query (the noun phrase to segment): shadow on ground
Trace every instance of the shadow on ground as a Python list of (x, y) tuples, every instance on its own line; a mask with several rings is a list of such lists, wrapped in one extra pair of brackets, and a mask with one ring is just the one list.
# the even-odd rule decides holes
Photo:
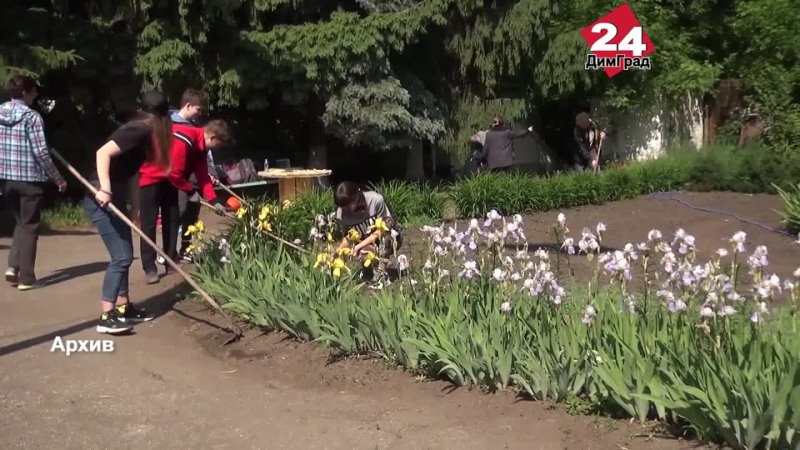
[[(41, 335), (10, 344), (0, 348), (0, 357), (19, 351), (27, 349), (43, 343), (51, 341), (58, 337), (64, 337), (84, 331), (91, 328), (96, 325), (98, 317), (93, 317), (81, 322)], [(186, 297), (192, 289), (184, 282), (175, 286), (164, 292), (140, 302), (136, 302), (135, 305), (142, 307), (155, 314), (157, 319), (173, 309), (173, 306), (181, 299)], [(126, 333), (129, 335), (134, 333)]]
[(102, 261), (104, 262), (94, 262), (57, 270), (52, 274), (42, 278), (39, 280), (49, 285), (54, 285), (66, 281), (104, 271), (108, 265), (108, 262)]
[(44, 229), (40, 231), (40, 236), (85, 236), (98, 234), (95, 230), (91, 229)]

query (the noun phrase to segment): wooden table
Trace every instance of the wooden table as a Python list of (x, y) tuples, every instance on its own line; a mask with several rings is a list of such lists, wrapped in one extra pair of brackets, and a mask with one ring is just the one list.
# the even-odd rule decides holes
[(278, 168), (258, 172), (258, 175), (263, 178), (272, 179), (277, 179), (279, 187), (279, 199), (282, 204), (285, 200), (293, 201), (312, 189), (313, 185), (313, 179), (331, 175), (332, 171), (327, 169), (313, 169), (291, 168), (286, 169)]

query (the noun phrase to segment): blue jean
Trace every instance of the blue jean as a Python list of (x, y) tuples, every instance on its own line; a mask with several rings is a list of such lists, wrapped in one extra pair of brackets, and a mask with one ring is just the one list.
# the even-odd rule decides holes
[[(129, 291), (129, 269), (133, 260), (133, 245), (131, 228), (108, 209), (100, 207), (92, 195), (88, 193), (83, 200), (83, 207), (88, 217), (96, 227), (105, 245), (110, 256), (110, 262), (106, 270), (102, 287), (101, 297), (103, 301), (115, 303), (118, 296), (127, 296)], [(113, 186), (113, 204), (124, 213), (127, 209), (127, 191), (126, 186)]]

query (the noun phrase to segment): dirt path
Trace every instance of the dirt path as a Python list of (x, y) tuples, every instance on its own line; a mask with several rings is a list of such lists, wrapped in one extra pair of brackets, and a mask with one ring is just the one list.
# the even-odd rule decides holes
[[(636, 438), (643, 428), (601, 418), (573, 417), (544, 403), (518, 402), (511, 394), (489, 395), (458, 390), (450, 393), (445, 383), (417, 383), (412, 377), (370, 361), (346, 361), (327, 366), (325, 351), (312, 345), (281, 342), (277, 336), (261, 337), (253, 333), (241, 342), (222, 349), (213, 344), (221, 335), (209, 322), (215, 321), (198, 303), (187, 301), (171, 306), (180, 293), (176, 279), (163, 279), (160, 285), (145, 286), (138, 259), (132, 270), (132, 291), (162, 316), (137, 328), (135, 335), (114, 337), (114, 353), (50, 353), (50, 348), (56, 335), (66, 339), (104, 339), (94, 332), (98, 292), (107, 256), (99, 238), (95, 234), (74, 233), (41, 237), (37, 275), (53, 283), (43, 290), (21, 293), (3, 283), (0, 292), (0, 448), (57, 448), (70, 449), (121, 448), (220, 448), (242, 449), (311, 448), (381, 448), (674, 449), (686, 446), (685, 442)], [(10, 239), (0, 237), (0, 261), (6, 261)]]

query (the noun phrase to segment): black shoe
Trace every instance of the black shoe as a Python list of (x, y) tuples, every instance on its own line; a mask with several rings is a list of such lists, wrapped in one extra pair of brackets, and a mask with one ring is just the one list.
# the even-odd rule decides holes
[(119, 319), (117, 312), (112, 309), (112, 310), (102, 314), (97, 325), (96, 330), (99, 333), (116, 334), (130, 331), (133, 327), (129, 324)]
[(362, 281), (364, 281), (368, 283), (375, 281), (376, 276), (374, 268), (371, 265), (370, 267), (366, 267), (362, 268), (360, 275)]
[(159, 276), (157, 272), (149, 272), (145, 274), (145, 280), (147, 284), (157, 284), (160, 280)]
[(181, 251), (180, 255), (180, 259), (188, 263), (194, 263), (194, 260), (191, 254), (184, 251)]
[(149, 321), (155, 318), (155, 315), (147, 312), (144, 308), (138, 308), (134, 307), (130, 302), (125, 304), (116, 306), (116, 313), (122, 318), (126, 321), (143, 322)]

